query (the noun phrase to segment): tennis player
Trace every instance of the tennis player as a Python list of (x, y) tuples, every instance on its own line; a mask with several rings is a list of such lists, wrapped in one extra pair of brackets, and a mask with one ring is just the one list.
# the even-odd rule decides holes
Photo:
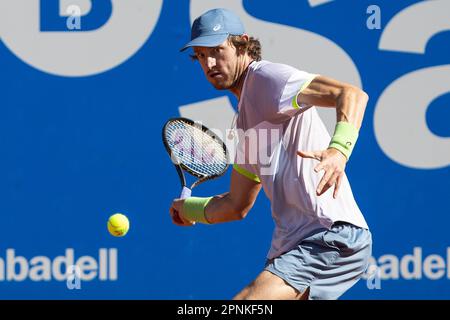
[[(214, 9), (203, 14), (194, 21), (191, 32), (191, 41), (181, 49), (193, 48), (193, 58), (199, 62), (208, 81), (218, 90), (230, 90), (238, 99), (238, 116), (236, 122), (237, 130), (245, 133), (240, 136), (228, 193), (205, 198), (191, 197), (184, 200), (174, 199), (170, 209), (173, 222), (178, 225), (191, 226), (195, 222), (211, 224), (240, 220), (246, 217), (262, 187), (270, 201), (275, 227), (264, 270), (252, 282), (236, 295), (233, 299), (337, 299), (360, 279), (367, 267), (372, 248), (371, 232), (354, 198), (344, 170), (357, 140), (369, 96), (358, 87), (323, 76), (302, 71), (287, 65), (261, 60), (261, 43), (245, 33), (244, 27), (238, 16), (226, 9)], [(332, 107), (336, 109), (337, 119), (334, 135), (330, 137), (315, 107)], [(183, 224), (173, 219), (175, 212), (179, 213)]]

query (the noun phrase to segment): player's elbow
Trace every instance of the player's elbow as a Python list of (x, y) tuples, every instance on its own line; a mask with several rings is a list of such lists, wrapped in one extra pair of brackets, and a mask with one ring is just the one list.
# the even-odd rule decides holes
[(362, 102), (363, 100), (364, 104), (368, 104), (367, 103), (369, 100), (369, 95), (363, 90), (358, 88), (358, 93), (361, 100)]
[(246, 218), (247, 215), (250, 210), (250, 207), (246, 207), (246, 208), (240, 211), (238, 215), (239, 220), (244, 220), (242, 219)]
[(367, 104), (367, 103), (369, 99), (369, 95), (363, 90), (355, 86), (351, 85), (346, 85), (343, 89), (341, 93), (342, 94), (348, 97), (348, 96), (351, 97), (356, 100), (363, 103), (364, 105)]
[(246, 217), (252, 206), (253, 205), (237, 205), (239, 206), (235, 206), (233, 210), (233, 216), (234, 216), (236, 220), (242, 220)]

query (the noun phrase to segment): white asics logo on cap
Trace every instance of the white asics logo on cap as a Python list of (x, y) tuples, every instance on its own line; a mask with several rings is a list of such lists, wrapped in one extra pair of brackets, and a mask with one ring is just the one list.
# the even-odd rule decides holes
[(221, 29), (221, 26), (222, 25), (218, 24), (213, 27), (213, 31), (217, 31)]

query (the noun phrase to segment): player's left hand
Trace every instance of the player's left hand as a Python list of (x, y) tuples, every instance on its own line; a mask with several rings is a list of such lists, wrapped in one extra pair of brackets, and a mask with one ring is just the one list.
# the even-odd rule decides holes
[(194, 223), (184, 218), (182, 210), (183, 210), (184, 199), (177, 199), (173, 200), (173, 201), (169, 211), (173, 223), (179, 226), (192, 226), (195, 224)]
[(338, 193), (341, 183), (342, 178), (345, 170), (347, 159), (341, 152), (334, 148), (330, 148), (322, 151), (314, 151), (310, 152), (302, 151), (297, 151), (298, 155), (304, 158), (309, 158), (318, 160), (320, 163), (314, 169), (317, 173), (324, 170), (325, 172), (317, 188), (316, 192), (318, 196), (323, 194), (331, 187), (335, 185), (333, 196), (335, 198), (337, 198)]

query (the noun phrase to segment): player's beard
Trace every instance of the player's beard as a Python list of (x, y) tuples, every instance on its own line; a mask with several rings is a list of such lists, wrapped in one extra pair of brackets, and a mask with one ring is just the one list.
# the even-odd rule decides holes
[(229, 75), (231, 74), (226, 75), (222, 73), (220, 77), (220, 79), (212, 79), (211, 83), (214, 87), (215, 89), (220, 90), (228, 90), (234, 86), (235, 82), (234, 77), (235, 79), (234, 73), (233, 71), (233, 74)]

